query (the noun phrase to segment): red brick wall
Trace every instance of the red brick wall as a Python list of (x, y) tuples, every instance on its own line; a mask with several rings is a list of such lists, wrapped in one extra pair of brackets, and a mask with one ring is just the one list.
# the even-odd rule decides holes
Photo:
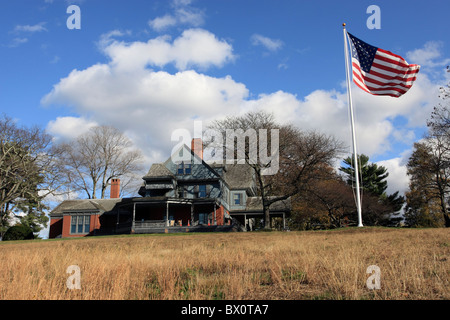
[[(216, 217), (217, 225), (224, 225), (224, 210), (225, 210), (223, 206), (220, 206), (220, 207), (216, 209)], [(214, 212), (212, 212), (212, 216), (214, 220)]]
[(90, 235), (94, 234), (95, 230), (98, 229), (96, 230), (100, 229), (101, 224), (100, 221), (100, 215), (98, 214), (92, 214), (90, 218)]
[(67, 237), (70, 237), (70, 229), (71, 217), (69, 216), (65, 216), (64, 215), (63, 220), (62, 236), (63, 238)]
[(63, 238), (68, 237), (84, 237), (88, 235), (93, 235), (95, 229), (99, 229), (100, 227), (100, 218), (99, 220), (100, 215), (98, 214), (92, 214), (90, 217), (90, 233), (88, 234), (70, 234), (71, 222), (71, 216), (67, 215), (63, 217), (62, 232), (62, 236)]

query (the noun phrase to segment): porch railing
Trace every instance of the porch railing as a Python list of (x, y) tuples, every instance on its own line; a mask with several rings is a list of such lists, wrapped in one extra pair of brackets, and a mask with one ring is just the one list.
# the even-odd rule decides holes
[(166, 227), (166, 221), (164, 220), (147, 220), (145, 221), (135, 221), (135, 231), (136, 229), (153, 228), (162, 228)]

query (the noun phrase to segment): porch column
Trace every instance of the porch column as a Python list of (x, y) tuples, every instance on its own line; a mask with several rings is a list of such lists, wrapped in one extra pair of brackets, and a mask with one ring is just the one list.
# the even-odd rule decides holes
[(217, 225), (216, 210), (216, 203), (214, 203), (214, 225)]
[(119, 227), (120, 211), (120, 206), (117, 211), (116, 227), (116, 232), (117, 232)]
[(134, 233), (135, 229), (135, 215), (136, 203), (134, 203), (133, 206), (133, 212), (132, 221), (132, 225), (131, 232)]
[(283, 230), (287, 229), (286, 228), (285, 219), (285, 214), (283, 211)]
[(246, 214), (244, 214), (244, 219), (245, 231), (247, 231), (247, 221)]
[(191, 226), (193, 226), (194, 220), (194, 205), (195, 204), (191, 203)]
[(166, 205), (166, 226), (168, 227), (170, 226), (169, 219), (169, 203), (167, 200)]

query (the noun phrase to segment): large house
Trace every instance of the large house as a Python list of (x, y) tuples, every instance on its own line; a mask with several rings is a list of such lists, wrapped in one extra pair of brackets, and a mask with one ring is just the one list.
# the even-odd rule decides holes
[[(252, 230), (255, 220), (264, 218), (261, 198), (256, 196), (256, 184), (252, 168), (245, 164), (208, 164), (203, 159), (203, 147), (200, 139), (192, 139), (191, 149), (185, 144), (176, 151), (178, 157), (172, 156), (163, 163), (155, 163), (143, 178), (144, 182), (139, 191), (139, 197), (119, 198), (120, 190), (120, 180), (112, 178), (110, 199), (67, 200), (58, 205), (51, 213), (49, 238), (64, 237), (80, 237), (91, 235), (146, 233), (193, 232), (210, 231), (243, 231)], [(284, 226), (286, 217), (290, 212), (290, 199), (272, 204), (270, 208), (270, 217), (282, 217)]]

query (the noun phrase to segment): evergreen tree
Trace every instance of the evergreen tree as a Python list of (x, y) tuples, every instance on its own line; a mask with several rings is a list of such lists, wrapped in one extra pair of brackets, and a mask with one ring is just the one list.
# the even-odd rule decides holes
[[(383, 166), (379, 166), (374, 163), (369, 163), (369, 157), (363, 154), (358, 155), (358, 163), (360, 171), (360, 186), (363, 190), (371, 193), (371, 194), (379, 197), (383, 195), (383, 194), (387, 188), (387, 181), (385, 180), (389, 175), (386, 168)], [(346, 166), (346, 167), (341, 166), (339, 170), (347, 175), (347, 180), (346, 180), (349, 185), (355, 185), (355, 171), (353, 162), (354, 156), (348, 157), (343, 160)]]
[[(368, 195), (364, 198), (371, 204), (363, 210), (366, 212), (366, 222), (368, 215), (371, 216), (370, 221), (375, 224), (384, 225), (395, 225), (399, 223), (402, 218), (398, 216), (405, 202), (405, 197), (401, 196), (398, 191), (390, 195), (385, 194), (388, 186), (386, 180), (389, 174), (386, 167), (369, 162), (369, 157), (363, 154), (357, 156), (360, 173), (360, 188)], [(354, 156), (343, 159), (345, 166), (341, 166), (339, 170), (346, 174), (346, 180), (349, 185), (355, 186), (355, 171), (353, 163)]]

